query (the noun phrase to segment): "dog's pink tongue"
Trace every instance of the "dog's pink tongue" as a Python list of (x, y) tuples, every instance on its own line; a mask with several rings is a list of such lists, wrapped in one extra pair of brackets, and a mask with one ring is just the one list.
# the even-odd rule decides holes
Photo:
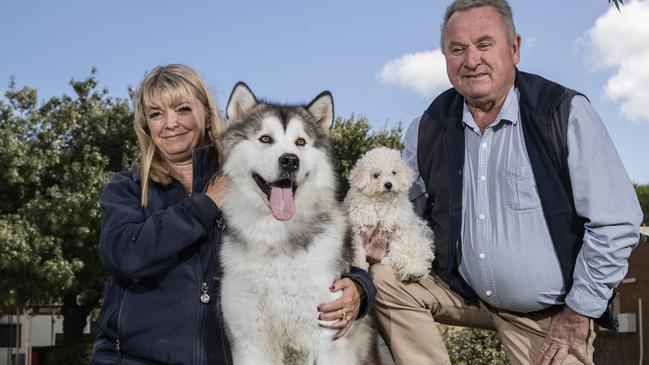
[(295, 204), (293, 199), (292, 190), (291, 188), (286, 188), (272, 187), (271, 190), (270, 200), (270, 204), (273, 216), (278, 220), (282, 221), (286, 221), (291, 219), (294, 215), (295, 211)]

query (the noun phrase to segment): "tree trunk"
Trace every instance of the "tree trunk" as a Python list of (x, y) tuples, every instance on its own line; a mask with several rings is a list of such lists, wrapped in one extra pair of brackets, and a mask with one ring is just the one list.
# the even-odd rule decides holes
[(83, 335), (83, 330), (86, 325), (86, 319), (99, 300), (95, 300), (83, 305), (78, 305), (77, 303), (75, 294), (67, 294), (63, 299), (63, 305), (62, 309), (63, 319), (63, 343), (67, 345), (81, 342)]

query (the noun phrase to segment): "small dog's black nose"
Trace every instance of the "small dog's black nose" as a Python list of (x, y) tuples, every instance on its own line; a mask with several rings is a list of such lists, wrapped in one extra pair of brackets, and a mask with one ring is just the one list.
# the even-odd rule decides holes
[(298, 170), (299, 166), (299, 159), (297, 155), (289, 153), (284, 153), (286, 154), (281, 155), (279, 159), (279, 163), (280, 167), (283, 171), (290, 172), (294, 172)]
[(387, 182), (383, 184), (385, 185), (383, 186), (387, 189), (385, 190), (391, 190), (392, 186), (392, 183), (391, 182)]

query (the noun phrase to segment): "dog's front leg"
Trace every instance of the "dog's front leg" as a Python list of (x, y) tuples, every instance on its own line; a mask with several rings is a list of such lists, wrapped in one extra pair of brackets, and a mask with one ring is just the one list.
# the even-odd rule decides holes
[(353, 256), (353, 260), (352, 265), (363, 269), (367, 271), (369, 269), (369, 265), (367, 261), (367, 255), (366, 251), (364, 247), (363, 236), (363, 231), (358, 231), (354, 230), (352, 237)]

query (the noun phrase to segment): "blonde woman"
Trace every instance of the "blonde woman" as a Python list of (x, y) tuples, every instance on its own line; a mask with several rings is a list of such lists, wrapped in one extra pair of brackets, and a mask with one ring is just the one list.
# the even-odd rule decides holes
[[(112, 276), (108, 281), (99, 318), (100, 333), (95, 340), (91, 364), (231, 364), (228, 345), (221, 318), (218, 257), (223, 225), (219, 205), (227, 189), (228, 181), (225, 177), (210, 180), (219, 170), (221, 154), (221, 135), (223, 127), (217, 106), (203, 80), (188, 66), (173, 64), (155, 68), (146, 75), (134, 97), (134, 125), (141, 151), (137, 168), (130, 172), (117, 173), (105, 188), (101, 198), (104, 215), (99, 251), (105, 268)], [(361, 308), (360, 297), (365, 294), (364, 306), (360, 311), (365, 314), (373, 303), (375, 290), (367, 274), (354, 271), (347, 276), (357, 284), (344, 291), (343, 299)], [(337, 303), (328, 303), (321, 306), (324, 315), (329, 315)], [(336, 281), (333, 286), (343, 286), (349, 279)]]

